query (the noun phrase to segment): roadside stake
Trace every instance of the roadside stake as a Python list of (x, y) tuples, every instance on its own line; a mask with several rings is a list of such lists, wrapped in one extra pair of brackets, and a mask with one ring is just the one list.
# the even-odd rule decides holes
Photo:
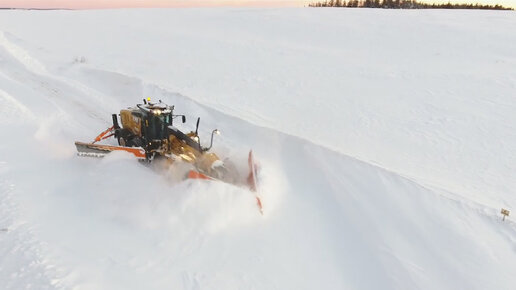
[(503, 220), (502, 218), (503, 222), (508, 215), (509, 217), (510, 211), (506, 209), (504, 209), (502, 208), (501, 211), (502, 216), (503, 214)]

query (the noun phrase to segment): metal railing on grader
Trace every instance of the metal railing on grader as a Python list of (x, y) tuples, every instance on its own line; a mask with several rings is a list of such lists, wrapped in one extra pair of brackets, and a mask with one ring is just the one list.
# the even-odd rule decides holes
[[(138, 104), (134, 107), (121, 110), (119, 115), (122, 127), (119, 123), (117, 114), (112, 114), (113, 126), (100, 133), (91, 143), (75, 142), (79, 156), (87, 156), (102, 157), (113, 151), (123, 151), (133, 154), (136, 158), (150, 162), (156, 159), (165, 159), (168, 163), (185, 162), (191, 164), (191, 169), (185, 174), (184, 179), (201, 179), (225, 182), (238, 185), (241, 174), (232, 165), (222, 161), (215, 153), (209, 152), (213, 145), (214, 136), (219, 134), (218, 129), (212, 130), (209, 148), (201, 146), (200, 138), (198, 132), (200, 117), (197, 121), (195, 130), (185, 134), (174, 126), (174, 120), (180, 116), (182, 123), (186, 122), (186, 116), (173, 114), (174, 106), (170, 106), (160, 101), (156, 103), (151, 103), (150, 98), (143, 100), (143, 104)], [(249, 171), (246, 176), (244, 184), (256, 195), (257, 204), (261, 213), (263, 213), (261, 200), (258, 194), (257, 173), (259, 168), (254, 160), (252, 150), (248, 156), (248, 163)], [(118, 146), (97, 143), (111, 137), (118, 139)]]

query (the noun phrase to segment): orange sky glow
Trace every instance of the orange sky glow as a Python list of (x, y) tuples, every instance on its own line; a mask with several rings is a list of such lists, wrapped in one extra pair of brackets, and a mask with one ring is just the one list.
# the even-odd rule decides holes
[(200, 7), (223, 6), (244, 6), (289, 7), (302, 6), (312, 1), (286, 0), (281, 0), (277, 1), (269, 0), (241, 0), (237, 1), (219, 0), (45, 0), (0, 0), (0, 7), (27, 8), (54, 8), (56, 7), (77, 9), (100, 8), (136, 7)]
[[(302, 0), (236, 0), (232, 1), (224, 0), (0, 0), (0, 7), (17, 8), (59, 8), (82, 9), (109, 8), (134, 7), (201, 7), (224, 6), (244, 6), (267, 7), (300, 7), (319, 0), (310, 1)], [(516, 8), (516, 0), (450, 0), (453, 3), (471, 3), (494, 4), (498, 4), (510, 7)], [(444, 3), (449, 1), (447, 0), (420, 0), (420, 2), (435, 3)]]

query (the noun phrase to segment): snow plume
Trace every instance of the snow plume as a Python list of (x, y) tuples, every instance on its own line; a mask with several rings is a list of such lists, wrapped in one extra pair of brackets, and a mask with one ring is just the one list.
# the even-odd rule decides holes
[(132, 159), (131, 154), (117, 153), (106, 156), (94, 169), (88, 177), (92, 179), (81, 181), (87, 184), (95, 184), (99, 187), (94, 191), (94, 204), (102, 204), (104, 214), (116, 221), (124, 223), (128, 226), (141, 227), (147, 229), (165, 230), (186, 234), (191, 232), (200, 233), (207, 232), (212, 233), (222, 229), (258, 219), (258, 213), (254, 199), (254, 195), (246, 189), (218, 182), (199, 180), (193, 180), (171, 184), (167, 174), (158, 170), (151, 170), (144, 164), (139, 164)]

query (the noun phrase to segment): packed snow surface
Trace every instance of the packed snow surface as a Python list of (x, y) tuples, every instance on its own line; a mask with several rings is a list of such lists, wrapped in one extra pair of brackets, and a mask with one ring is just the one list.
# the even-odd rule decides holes
[[(0, 289), (516, 289), (516, 224), (512, 215), (502, 222), (500, 208), (516, 210), (516, 18), (514, 12), (482, 11), (331, 9), (161, 9), (85, 11), (0, 11), (0, 266)], [(251, 147), (261, 164), (260, 187), (265, 213), (261, 217), (252, 193), (247, 189), (221, 183), (202, 181), (174, 182), (174, 172), (143, 165), (124, 153), (113, 153), (102, 159), (76, 157), (74, 141), (90, 141), (110, 125), (111, 115), (148, 97), (175, 105), (175, 113), (187, 115), (187, 123), (177, 125), (184, 130), (193, 130), (196, 117), (201, 116), (201, 136), (206, 143), (212, 129), (217, 128), (223, 133), (215, 139), (214, 152), (243, 164)]]

